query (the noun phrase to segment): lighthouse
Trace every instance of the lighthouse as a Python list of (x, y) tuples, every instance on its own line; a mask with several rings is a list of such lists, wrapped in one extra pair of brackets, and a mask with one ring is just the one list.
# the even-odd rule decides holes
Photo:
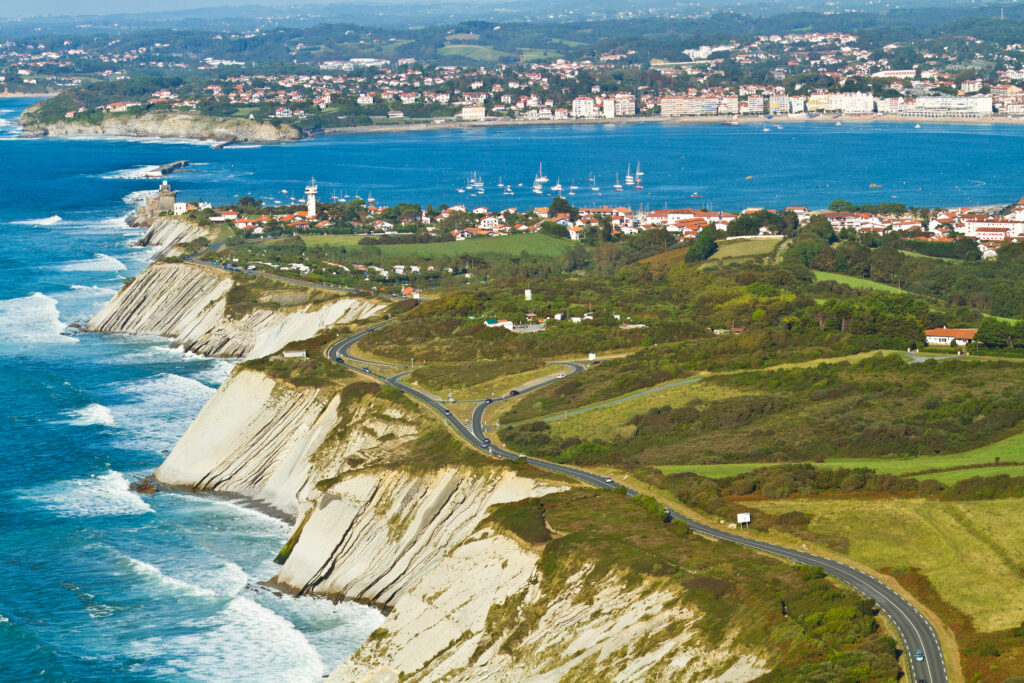
[(307, 218), (311, 220), (316, 218), (316, 206), (317, 192), (318, 190), (315, 178), (311, 178), (310, 184), (306, 186), (305, 191), (307, 206)]

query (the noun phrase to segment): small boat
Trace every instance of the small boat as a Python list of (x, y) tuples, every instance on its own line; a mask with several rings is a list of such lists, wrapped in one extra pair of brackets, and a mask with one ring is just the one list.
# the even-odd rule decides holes
[(554, 192), (558, 192), (560, 193), (563, 189), (563, 187), (560, 182), (559, 178), (554, 185), (552, 185), (550, 189)]
[(913, 127), (916, 129), (920, 129), (921, 127), (921, 125), (919, 124), (917, 124)]
[(506, 185), (503, 192), (504, 195), (513, 195), (514, 193), (511, 185)]
[(634, 175), (638, 183), (639, 181), (640, 183), (640, 179), (644, 174), (644, 172), (640, 170), (640, 165), (639, 160), (636, 167), (636, 168), (634, 172)]
[(623, 186), (619, 181), (617, 174), (616, 175), (616, 180), (613, 186), (613, 189), (620, 192), (623, 191)]
[(692, 198), (702, 198), (702, 196), (701, 194), (697, 192), (693, 192), (690, 196)]
[(835, 126), (841, 126), (842, 124), (842, 122), (838, 121), (835, 124)]
[(535, 179), (535, 184), (547, 183), (549, 179), (543, 174), (542, 165), (540, 163), (538, 173)]
[(745, 180), (749, 180), (753, 178), (753, 176), (752, 175), (748, 175), (745, 179)]
[(633, 176), (629, 165), (627, 165), (627, 172), (624, 179), (624, 183), (627, 185), (633, 185), (635, 181)]
[(591, 191), (596, 192), (600, 192), (600, 187), (596, 183), (595, 177), (592, 174), (589, 179), (591, 186)]
[(640, 190), (644, 189), (642, 185), (638, 184), (636, 184), (635, 186), (634, 184), (634, 189)]
[(579, 189), (579, 185), (578, 187), (573, 180), (569, 186), (569, 190), (572, 191)]
[(766, 125), (762, 130), (764, 132), (770, 132), (770, 127), (769, 129)]
[(465, 188), (460, 187), (455, 190), (459, 193), (465, 193)]
[(870, 183), (872, 184), (869, 184), (869, 188), (875, 189), (883, 187), (881, 184), (874, 183)]
[(532, 188), (533, 193), (538, 194), (542, 194), (543, 192), (543, 188), (539, 185), (534, 185)]

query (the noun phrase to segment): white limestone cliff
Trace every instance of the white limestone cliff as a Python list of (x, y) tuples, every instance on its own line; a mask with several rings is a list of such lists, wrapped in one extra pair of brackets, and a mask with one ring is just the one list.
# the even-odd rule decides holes
[[(233, 285), (233, 277), (224, 271), (188, 263), (155, 263), (130, 282), (87, 323), (91, 331), (170, 337), (178, 347), (202, 355), (232, 358), (253, 358), (275, 353), (289, 343), (312, 337), (326, 327), (369, 317), (383, 310), (384, 304), (370, 299), (340, 297), (317, 304), (280, 305), (276, 300), (269, 307), (255, 306), (239, 317), (233, 317), (227, 309), (227, 296)], [(296, 286), (295, 298), (302, 299), (302, 288)]]

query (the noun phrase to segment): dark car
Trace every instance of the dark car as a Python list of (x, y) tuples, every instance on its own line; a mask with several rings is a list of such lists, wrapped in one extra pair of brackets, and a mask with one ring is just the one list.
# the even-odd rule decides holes
[(445, 409), (444, 411), (444, 415), (449, 416), (452, 414), (450, 410), (449, 409)]
[(485, 404), (489, 404), (493, 403), (493, 399), (488, 398), (488, 399), (484, 400)]
[(365, 366), (361, 369), (365, 372), (370, 372), (370, 371), (368, 367)]
[(489, 447), (491, 443), (489, 439), (485, 438), (481, 441), (481, 442), (483, 446), (488, 447)]
[(508, 396), (512, 397), (515, 396), (519, 395), (520, 392), (516, 390), (511, 390), (508, 392)]

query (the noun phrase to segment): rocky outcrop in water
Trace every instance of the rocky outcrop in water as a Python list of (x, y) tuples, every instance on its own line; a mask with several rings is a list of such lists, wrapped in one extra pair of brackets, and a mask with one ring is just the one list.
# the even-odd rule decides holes
[[(285, 306), (270, 293), (263, 304), (257, 302), (240, 310), (228, 308), (228, 295), (235, 283), (232, 275), (220, 270), (190, 263), (154, 263), (130, 282), (88, 322), (87, 328), (92, 331), (169, 337), (181, 348), (201, 355), (230, 358), (254, 358), (277, 352), (290, 342), (310, 338), (326, 327), (369, 317), (383, 309), (384, 304), (368, 299), (330, 296), (329, 300), (314, 304), (290, 303), (307, 298), (302, 287), (294, 286)], [(272, 293), (274, 281), (267, 280), (267, 287)]]
[(246, 119), (212, 117), (189, 113), (149, 112), (135, 116), (107, 116), (98, 125), (70, 120), (44, 123), (36, 120), (31, 107), (22, 116), (21, 122), (25, 136), (36, 136), (44, 135), (66, 137), (91, 136), (146, 137), (179, 138), (224, 141), (255, 142), (280, 142), (297, 140), (302, 136), (297, 129), (286, 124), (279, 125)]

